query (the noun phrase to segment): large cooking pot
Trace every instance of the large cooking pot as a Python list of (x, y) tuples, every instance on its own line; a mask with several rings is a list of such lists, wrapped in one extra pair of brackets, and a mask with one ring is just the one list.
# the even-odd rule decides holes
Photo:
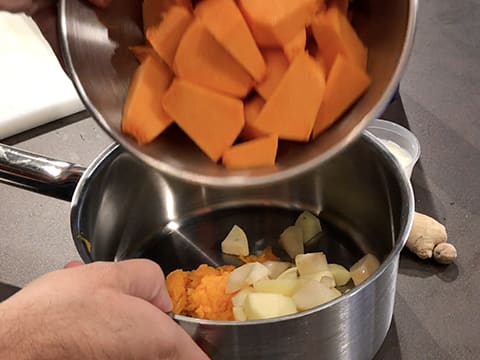
[[(281, 142), (275, 167), (246, 170), (228, 170), (217, 164), (212, 163), (182, 132), (172, 127), (151, 144), (142, 146), (121, 132), (122, 109), (132, 75), (139, 64), (127, 47), (145, 42), (142, 32), (141, 9), (142, 0), (113, 1), (107, 10), (96, 9), (82, 0), (61, 0), (60, 5), (60, 17), (61, 43), (66, 63), (73, 81), (84, 103), (98, 123), (125, 149), (139, 159), (165, 173), (185, 180), (208, 185), (230, 186), (264, 184), (287, 179), (312, 169), (333, 156), (359, 136), (370, 120), (380, 116), (395, 92), (407, 62), (413, 42), (417, 4), (417, 0), (359, 0), (351, 1), (353, 9), (353, 23), (363, 41), (369, 49), (368, 71), (372, 78), (372, 85), (360, 100), (330, 129), (308, 144)], [(170, 0), (158, 0), (166, 3)]]
[(74, 242), (83, 260), (87, 262), (99, 260), (118, 260), (135, 257), (145, 257), (157, 261), (167, 273), (176, 268), (192, 269), (202, 263), (218, 265), (230, 262), (231, 258), (222, 256), (219, 244), (233, 224), (239, 224), (249, 234), (250, 249), (260, 249), (269, 244), (275, 246), (280, 232), (292, 223), (302, 209), (319, 214), (325, 229), (316, 249), (325, 251), (329, 260), (349, 266), (364, 253), (374, 253), (382, 262), (380, 269), (368, 280), (347, 294), (325, 305), (297, 314), (270, 320), (239, 322), (206, 321), (175, 315), (178, 322), (213, 359), (366, 359), (373, 357), (384, 340), (392, 318), (399, 255), (411, 227), (414, 209), (413, 195), (409, 181), (388, 150), (368, 133), (333, 159), (303, 175), (267, 186), (229, 188), (194, 185), (160, 173), (145, 165), (118, 147), (110, 147), (85, 170), (78, 166), (41, 157), (0, 145), (0, 177), (5, 181), (69, 200), (72, 195), (71, 226)]

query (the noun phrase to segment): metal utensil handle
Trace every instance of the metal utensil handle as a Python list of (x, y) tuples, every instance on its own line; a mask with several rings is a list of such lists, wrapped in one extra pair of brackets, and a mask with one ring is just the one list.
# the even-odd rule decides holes
[(0, 182), (5, 183), (39, 193), (64, 200), (70, 201), (76, 186), (85, 169), (85, 168), (79, 165), (53, 159), (5, 145), (0, 144)]

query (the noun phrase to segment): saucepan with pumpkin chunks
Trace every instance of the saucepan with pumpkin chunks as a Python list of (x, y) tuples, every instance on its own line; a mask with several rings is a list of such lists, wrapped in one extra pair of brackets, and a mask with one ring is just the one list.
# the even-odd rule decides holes
[(93, 116), (114, 139), (141, 161), (167, 174), (199, 184), (222, 186), (255, 185), (284, 180), (310, 170), (338, 153), (359, 136), (370, 120), (381, 114), (396, 90), (412, 46), (416, 8), (416, 0), (381, 1), (377, 0), (200, 0), (129, 0), (112, 2), (111, 7), (104, 10), (95, 9), (78, 0), (60, 2), (62, 43), (68, 69), (83, 100)]
[(156, 171), (117, 146), (108, 149), (86, 169), (76, 165), (48, 159), (0, 144), (0, 180), (72, 201), (71, 228), (75, 245), (84, 262), (113, 261), (131, 258), (149, 258), (161, 265), (167, 276), (168, 289), (175, 305), (175, 319), (213, 359), (287, 359), (291, 358), (360, 359), (372, 358), (384, 340), (392, 319), (399, 255), (412, 225), (414, 202), (410, 184), (402, 169), (385, 147), (368, 132), (333, 159), (298, 177), (268, 185), (229, 187), (202, 186)]

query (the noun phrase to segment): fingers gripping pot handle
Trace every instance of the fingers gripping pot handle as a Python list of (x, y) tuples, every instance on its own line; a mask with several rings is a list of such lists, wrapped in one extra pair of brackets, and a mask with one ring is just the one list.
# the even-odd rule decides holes
[(79, 165), (54, 159), (2, 144), (0, 144), (0, 182), (19, 187), (63, 200), (70, 201), (73, 195), (75, 188), (85, 169)]

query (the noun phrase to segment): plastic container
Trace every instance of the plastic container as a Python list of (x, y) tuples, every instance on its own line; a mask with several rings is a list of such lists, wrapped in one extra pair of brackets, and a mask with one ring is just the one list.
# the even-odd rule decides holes
[(407, 176), (410, 178), (414, 167), (420, 156), (421, 152), (421, 148), (418, 140), (414, 134), (404, 127), (392, 122), (380, 119), (374, 120), (368, 125), (367, 130), (383, 142), (386, 147), (390, 150), (402, 166)]

